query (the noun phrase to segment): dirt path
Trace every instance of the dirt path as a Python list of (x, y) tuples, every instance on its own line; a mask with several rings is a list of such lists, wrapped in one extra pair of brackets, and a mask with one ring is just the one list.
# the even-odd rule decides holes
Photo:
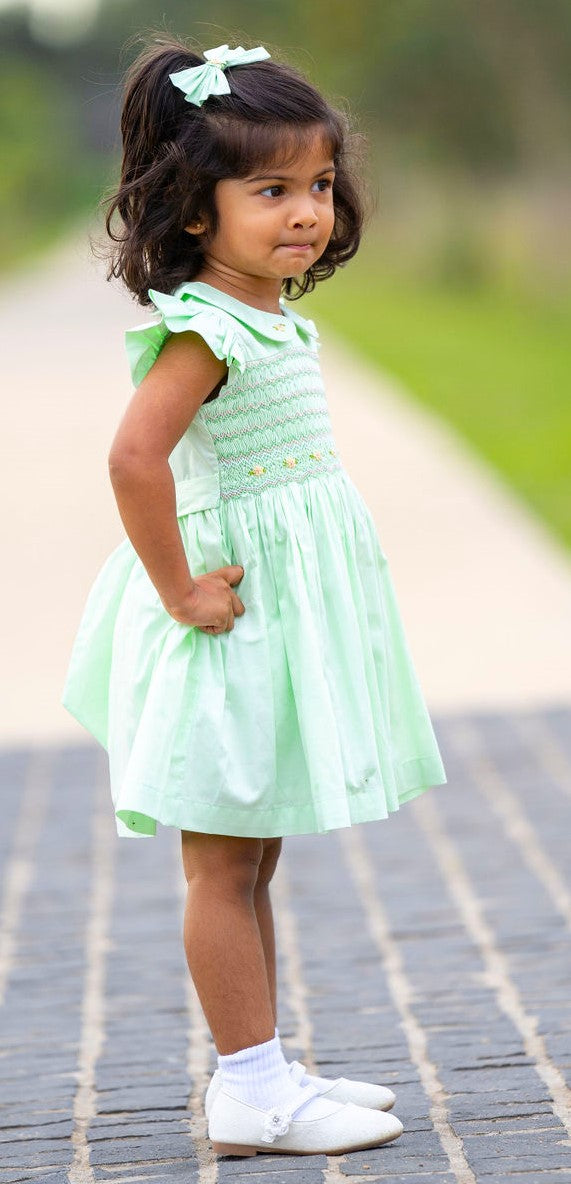
[[(323, 346), (321, 357), (335, 433), (344, 464), (370, 506), (390, 563), (413, 656), (430, 707), (440, 711), (571, 701), (571, 558), (452, 434), (348, 350), (320, 323)], [(59, 703), (73, 636), (91, 583), (110, 550), (124, 537), (107, 474), (108, 445), (132, 391), (123, 342), (124, 329), (145, 320), (147, 314), (105, 279), (103, 265), (91, 257), (84, 231), (33, 267), (26, 268), (0, 286), (0, 302), (5, 344), (2, 357), (6, 448), (1, 477), (5, 512), (4, 545), (9, 557), (0, 591), (4, 627), (4, 701), (0, 718), (0, 743), (11, 744), (89, 739)], [(310, 301), (300, 311), (312, 316)]]

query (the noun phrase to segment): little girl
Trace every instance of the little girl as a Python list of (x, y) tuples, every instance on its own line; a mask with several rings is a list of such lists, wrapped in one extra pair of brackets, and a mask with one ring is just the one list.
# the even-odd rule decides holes
[[(156, 307), (159, 319), (127, 330), (126, 343), (135, 391), (117, 430), (109, 456), (110, 477), (127, 538), (112, 552), (93, 583), (74, 643), (63, 698), (64, 706), (107, 750), (118, 835), (153, 836), (157, 822), (180, 829), (188, 893), (184, 924), (185, 956), (219, 1055), (206, 1097), (209, 1136), (216, 1154), (337, 1153), (378, 1146), (402, 1134), (390, 1089), (372, 1083), (317, 1077), (283, 1056), (277, 1024), (274, 932), (269, 890), (284, 835), (324, 832), (386, 817), (404, 803), (447, 777), (406, 643), (387, 564), (368, 509), (342, 464), (332, 431), (319, 365), (317, 327), (288, 304), (332, 274), (359, 249), (364, 210), (350, 162), (348, 122), (295, 69), (272, 60), (266, 49), (219, 46), (200, 55), (162, 35), (141, 53), (127, 74), (122, 116), (123, 158), (120, 183), (105, 224), (116, 246), (109, 276), (120, 277), (141, 304)], [(114, 211), (123, 219), (120, 237), (110, 229)]]

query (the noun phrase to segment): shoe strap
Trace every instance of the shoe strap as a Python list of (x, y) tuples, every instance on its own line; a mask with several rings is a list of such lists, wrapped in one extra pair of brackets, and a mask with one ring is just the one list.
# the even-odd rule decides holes
[(298, 1113), (307, 1103), (315, 1097), (319, 1097), (319, 1088), (310, 1083), (305, 1086), (300, 1086), (300, 1096), (298, 1101), (290, 1112), (292, 1117)]
[[(299, 1084), (307, 1072), (306, 1066), (294, 1059), (289, 1066), (290, 1075), (295, 1082)], [(329, 1089), (334, 1088), (333, 1087), (345, 1082), (343, 1076), (329, 1082)]]
[(287, 1134), (293, 1117), (313, 1098), (319, 1095), (319, 1091), (312, 1084), (300, 1088), (300, 1094), (293, 1106), (275, 1107), (266, 1111), (261, 1139), (264, 1142), (270, 1143), (280, 1136)]

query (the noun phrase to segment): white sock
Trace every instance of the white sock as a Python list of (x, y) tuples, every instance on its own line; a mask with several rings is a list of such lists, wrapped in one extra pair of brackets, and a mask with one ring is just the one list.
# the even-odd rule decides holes
[[(273, 1039), (238, 1051), (232, 1054), (218, 1055), (218, 1065), (221, 1075), (223, 1088), (233, 1096), (261, 1109), (268, 1110), (275, 1106), (291, 1106), (300, 1097), (301, 1087), (292, 1080), (281, 1046), (279, 1035), (275, 1035)], [(311, 1107), (318, 1100), (313, 1098), (305, 1103), (304, 1115), (308, 1115)]]

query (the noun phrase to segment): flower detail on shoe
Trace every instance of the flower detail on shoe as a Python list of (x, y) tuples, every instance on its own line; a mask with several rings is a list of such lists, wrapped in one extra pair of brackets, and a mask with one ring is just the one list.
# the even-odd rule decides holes
[(262, 1141), (269, 1143), (288, 1132), (293, 1117), (318, 1095), (318, 1091), (313, 1084), (299, 1087), (298, 1096), (291, 1103), (289, 1109), (282, 1109), (277, 1105), (266, 1112), (262, 1137)]
[(272, 1143), (276, 1138), (286, 1134), (289, 1129), (291, 1121), (291, 1113), (281, 1111), (276, 1107), (266, 1113), (263, 1131), (261, 1137), (263, 1142)]

